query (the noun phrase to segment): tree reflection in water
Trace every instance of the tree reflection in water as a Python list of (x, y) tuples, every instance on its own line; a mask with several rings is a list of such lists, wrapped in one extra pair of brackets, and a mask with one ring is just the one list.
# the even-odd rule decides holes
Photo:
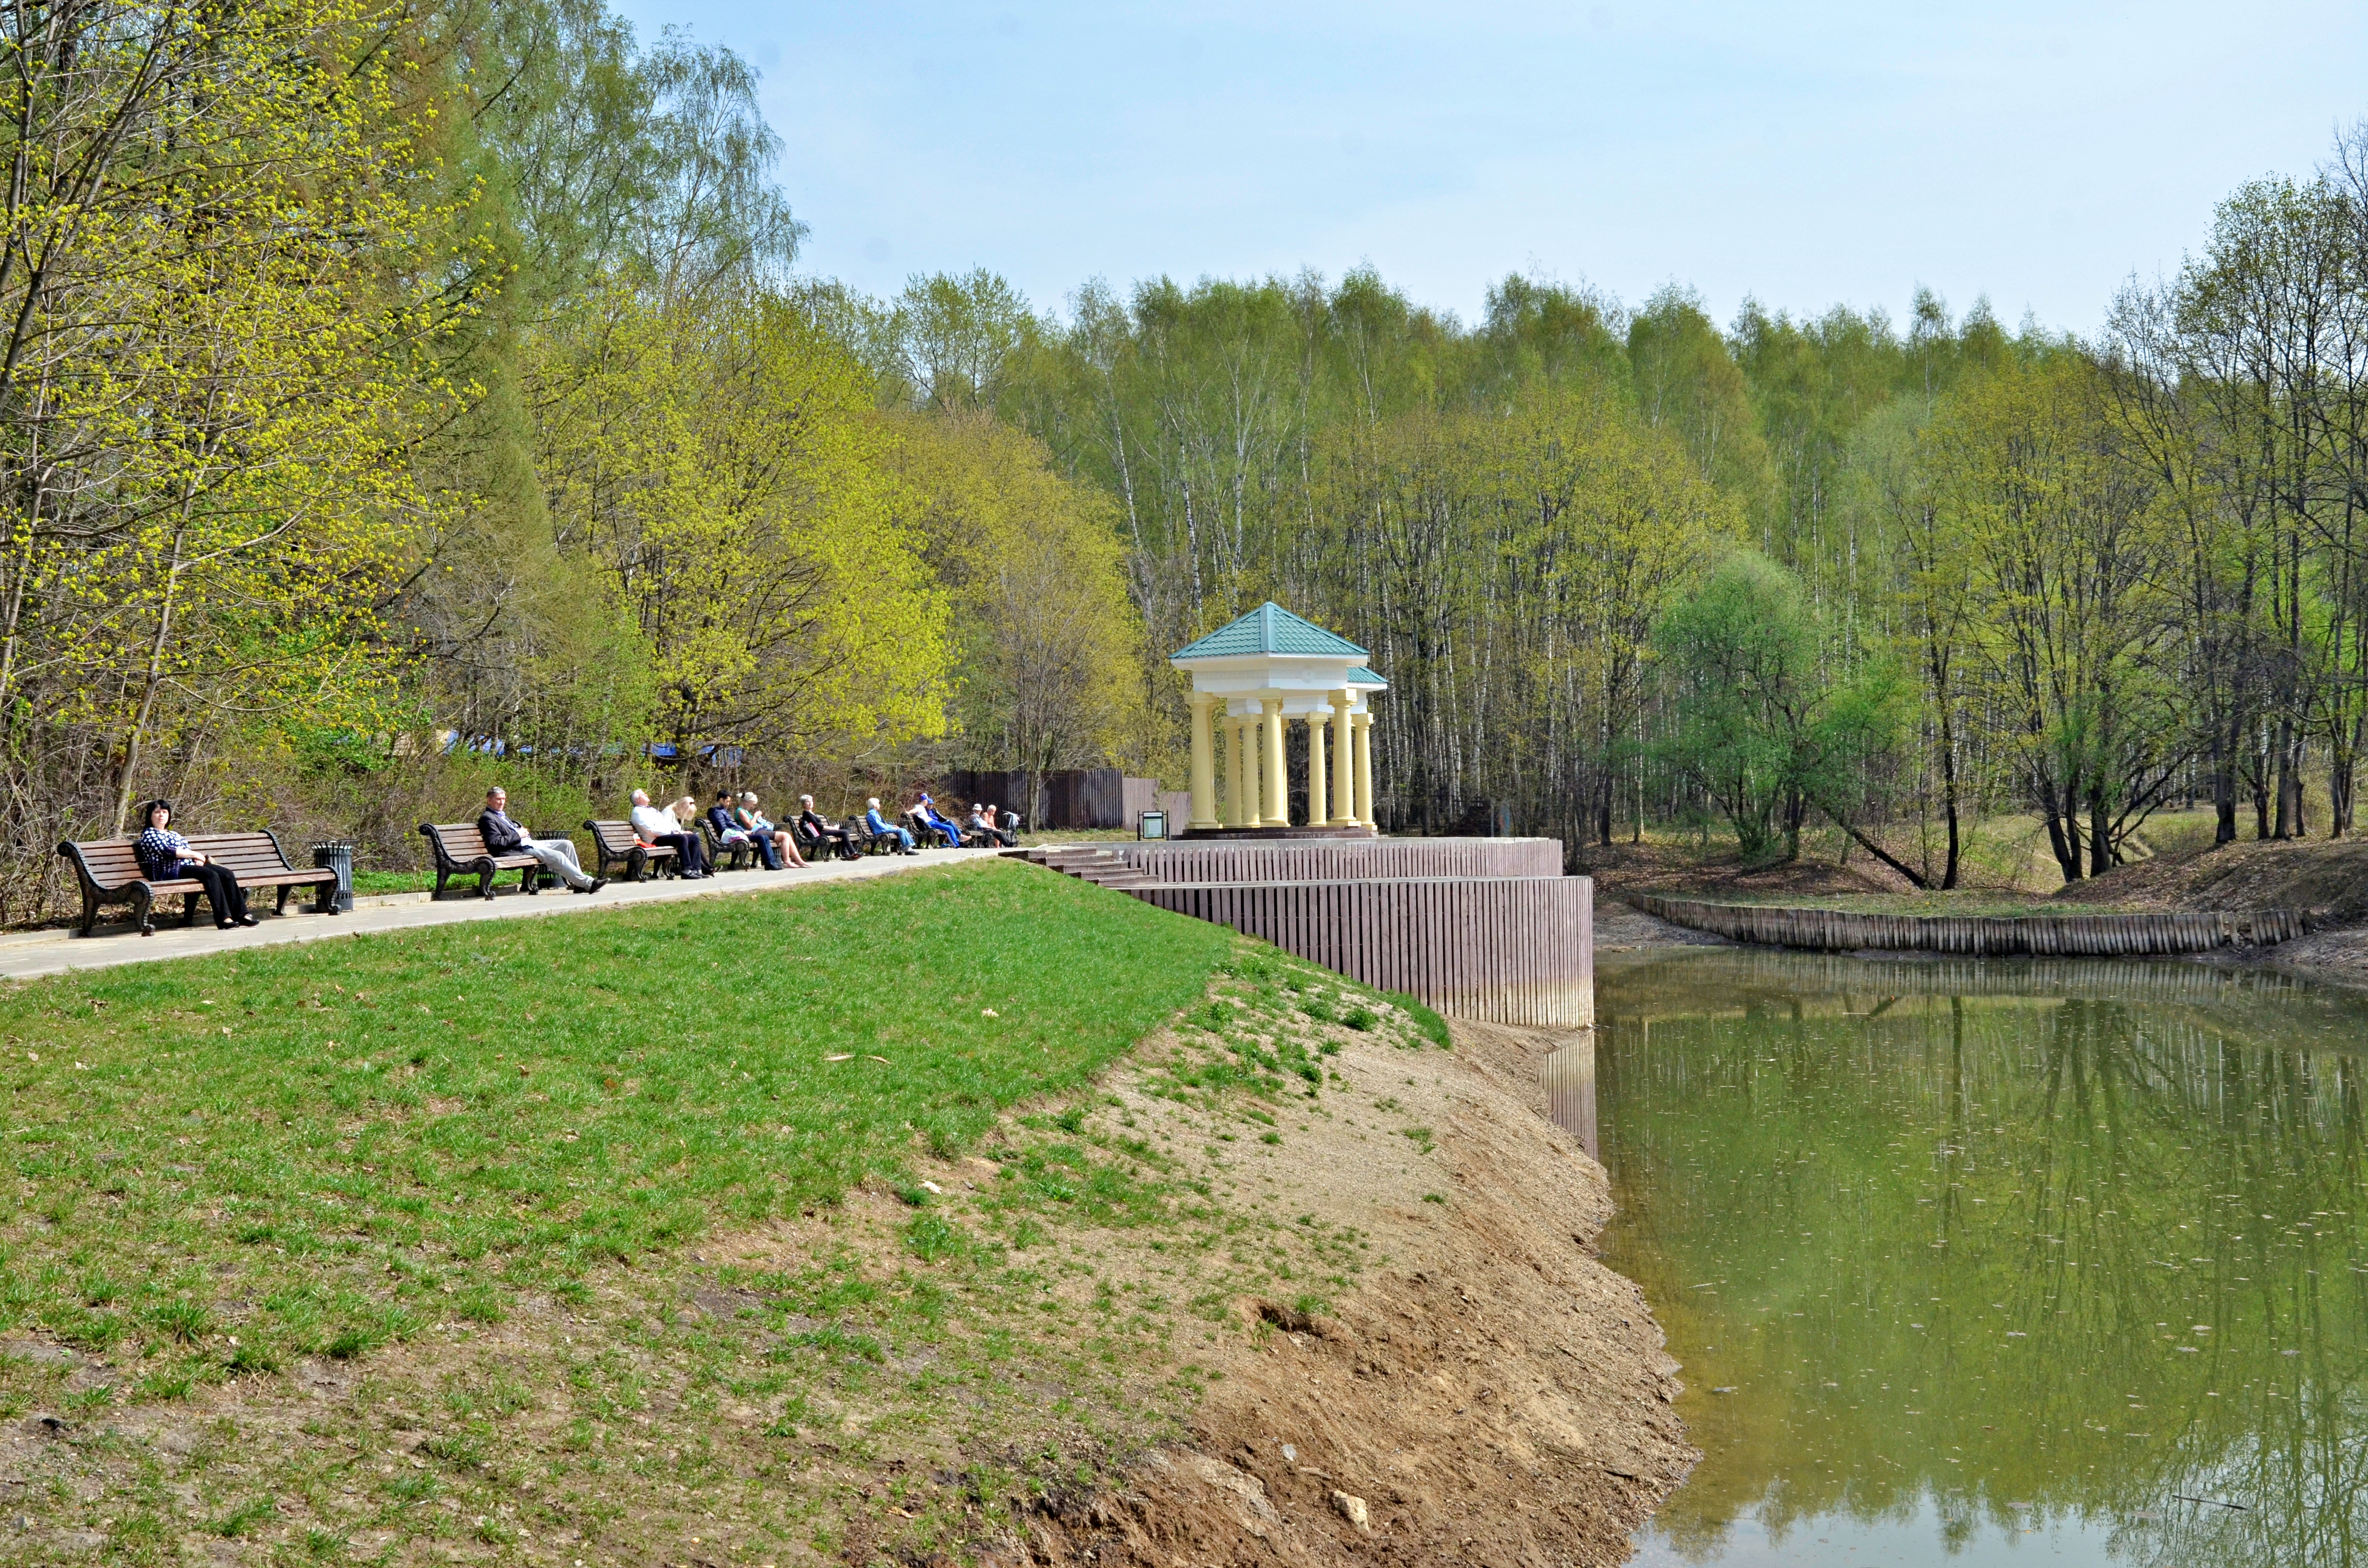
[(1852, 1530), (1893, 1554), (1908, 1523), (1930, 1561), (1964, 1562), (2044, 1536), (2066, 1560), (2183, 1565), (2350, 1564), (2368, 1559), (2368, 1189), (2363, 1189), (2362, 1078), (2368, 1003), (2289, 981), (2179, 965), (1869, 960), (1697, 949), (1600, 975), (1597, 1077), (1602, 1143), (1622, 1213), (1605, 1238), (1606, 1260), (1644, 1285), (1686, 1370), (1681, 1409), (1706, 1460), (1656, 1520), (1656, 1534), (1685, 1561), (1741, 1561), (1743, 1537), (1811, 1549), (1788, 1562), (1835, 1560)]

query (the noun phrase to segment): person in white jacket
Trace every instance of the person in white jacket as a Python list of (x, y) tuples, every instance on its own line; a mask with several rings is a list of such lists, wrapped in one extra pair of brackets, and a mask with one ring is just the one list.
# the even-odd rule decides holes
[(695, 880), (705, 876), (703, 846), (696, 831), (685, 832), (682, 824), (670, 814), (653, 806), (647, 792), (638, 790), (632, 792), (631, 822), (638, 842), (650, 847), (667, 846), (675, 850), (681, 876)]

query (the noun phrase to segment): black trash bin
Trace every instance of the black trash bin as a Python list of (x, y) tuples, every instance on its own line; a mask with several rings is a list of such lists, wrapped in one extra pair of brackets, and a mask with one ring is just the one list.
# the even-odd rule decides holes
[(353, 907), (353, 860), (355, 846), (351, 842), (315, 843), (312, 847), (314, 867), (335, 869), (337, 879), (334, 889), (324, 889), (317, 907), (320, 913), (350, 912)]

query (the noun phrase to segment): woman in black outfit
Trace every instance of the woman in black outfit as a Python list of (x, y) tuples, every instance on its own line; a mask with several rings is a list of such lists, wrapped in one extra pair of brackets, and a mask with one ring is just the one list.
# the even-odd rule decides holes
[(814, 797), (803, 794), (800, 798), (802, 809), (797, 819), (800, 825), (817, 845), (822, 854), (837, 853), (842, 858), (852, 860), (861, 858), (853, 844), (850, 831), (845, 824), (833, 824), (822, 817), (814, 809)]
[(191, 849), (187, 839), (169, 826), (173, 810), (170, 802), (157, 799), (142, 808), (146, 826), (137, 841), (136, 852), (147, 881), (158, 882), (187, 879), (199, 881), (213, 910), (217, 929), (259, 926), (259, 919), (249, 913), (244, 893), (233, 873), (211, 862), (206, 856)]

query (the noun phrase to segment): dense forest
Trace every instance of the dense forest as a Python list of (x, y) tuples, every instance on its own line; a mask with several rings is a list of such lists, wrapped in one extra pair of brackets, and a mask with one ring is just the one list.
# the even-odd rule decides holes
[(1843, 308), (1804, 321), (1748, 304), (1724, 328), (1675, 287), (1634, 306), (1548, 279), (1507, 276), (1474, 324), (1422, 307), (1375, 276), (1088, 284), (1042, 308), (989, 272), (922, 278), (883, 301), (799, 270), (803, 228), (747, 64), (677, 33), (641, 41), (598, 0), (262, 0), (239, 6), (60, 0), (0, 13), (9, 182), (1, 249), (0, 787), (10, 914), (54, 892), (50, 845), (120, 829), (138, 797), (170, 792), (192, 817), (359, 835), (382, 856), (498, 775), (530, 816), (564, 824), (658, 767), (823, 791), (912, 780), (952, 765), (1041, 768), (1108, 762), (1178, 779), (1184, 705), (1166, 653), (1269, 597), (1359, 640), (1393, 684), (1375, 726), (1384, 824), (1409, 832), (1486, 823), (1597, 843), (1654, 825), (1717, 824), (1753, 858), (1797, 853), (1804, 827), (1837, 828), (1918, 882), (1954, 885), (1973, 825), (2003, 813), (2038, 820), (2067, 880), (2112, 866), (2166, 802), (2208, 801), (2223, 837), (2350, 832), (2363, 714), (2362, 505), (2368, 505), (2368, 138), (2345, 140), (2318, 172), (2234, 192), (2178, 277), (2130, 287), (2087, 340), (1918, 295), (1906, 322)]

